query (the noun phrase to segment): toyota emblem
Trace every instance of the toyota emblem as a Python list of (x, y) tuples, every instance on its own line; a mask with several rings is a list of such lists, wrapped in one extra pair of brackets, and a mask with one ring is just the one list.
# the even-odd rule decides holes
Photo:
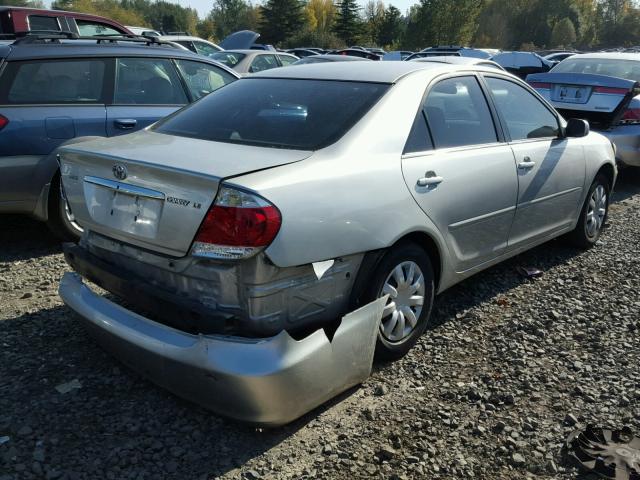
[(127, 170), (125, 166), (121, 164), (117, 164), (112, 167), (112, 171), (115, 178), (122, 180), (126, 179), (127, 175)]

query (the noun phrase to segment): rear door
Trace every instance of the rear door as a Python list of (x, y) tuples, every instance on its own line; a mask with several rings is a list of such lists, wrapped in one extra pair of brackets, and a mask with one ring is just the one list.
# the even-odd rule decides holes
[(440, 80), (429, 90), (423, 105), (417, 116), (402, 159), (403, 174), (407, 185), (416, 201), (444, 235), (458, 272), (469, 270), (498, 256), (506, 249), (509, 231), (514, 217), (518, 185), (513, 154), (509, 146), (501, 140), (501, 133), (497, 130), (484, 94), (476, 77), (470, 75)]
[(69, 139), (81, 136), (105, 136), (105, 77), (109, 68), (108, 62), (101, 59), (55, 59), (9, 62), (0, 77), (0, 113), (9, 121), (0, 134), (0, 202), (19, 201), (32, 201), (39, 195), (42, 185), (50, 180), (51, 171), (47, 180), (37, 181), (43, 174), (43, 169), (48, 171), (50, 166), (43, 164), (43, 159), (60, 144)]
[(117, 58), (115, 82), (112, 104), (107, 106), (107, 135), (112, 136), (124, 134), (144, 128), (175, 111), (188, 103), (188, 95), (172, 60), (165, 58), (133, 57), (131, 58)]
[(571, 225), (577, 216), (585, 175), (584, 151), (580, 139), (562, 138), (559, 120), (555, 113), (525, 87), (506, 77), (495, 77), (487, 75), (485, 79), (494, 101), (515, 156), (519, 183), (517, 208), (509, 240), (509, 247), (523, 246)]

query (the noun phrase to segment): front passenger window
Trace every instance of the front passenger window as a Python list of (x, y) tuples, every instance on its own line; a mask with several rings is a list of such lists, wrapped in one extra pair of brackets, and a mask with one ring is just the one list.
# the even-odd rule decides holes
[(424, 105), (424, 111), (435, 148), (444, 148), (493, 143), (497, 142), (497, 135), (490, 111), (483, 93), (475, 77), (470, 76), (447, 79), (439, 82), (430, 90)]
[(183, 105), (187, 103), (187, 98), (177, 73), (171, 62), (166, 59), (132, 58), (120, 58), (117, 60), (116, 85), (114, 103), (122, 105)]
[(540, 138), (559, 137), (559, 131), (558, 119), (544, 104), (525, 88), (510, 81), (491, 77), (485, 77), (492, 94), (496, 105), (504, 120), (511, 139), (515, 141)]

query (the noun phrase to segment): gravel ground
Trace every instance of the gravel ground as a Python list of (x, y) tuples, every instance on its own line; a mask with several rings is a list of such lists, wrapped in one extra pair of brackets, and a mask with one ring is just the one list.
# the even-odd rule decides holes
[[(431, 327), (406, 359), (377, 366), (369, 381), (285, 428), (263, 431), (226, 420), (168, 394), (126, 369), (93, 344), (56, 295), (57, 282), (66, 268), (59, 247), (44, 226), (22, 217), (0, 217), (0, 479), (67, 479), (348, 478), (576, 478), (576, 472), (564, 461), (560, 448), (570, 430), (587, 423), (620, 427), (628, 425), (640, 433), (640, 348), (637, 336), (640, 325), (640, 172), (623, 172), (611, 210), (608, 228), (596, 248), (582, 253), (556, 240), (467, 280), (438, 298)], [(535, 266), (545, 273), (532, 281), (517, 274), (517, 266)]]

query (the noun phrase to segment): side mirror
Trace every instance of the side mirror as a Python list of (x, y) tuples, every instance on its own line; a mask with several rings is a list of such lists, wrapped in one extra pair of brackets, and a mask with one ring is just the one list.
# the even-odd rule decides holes
[(589, 123), (585, 120), (573, 118), (568, 120), (567, 125), (565, 129), (565, 133), (566, 137), (572, 137), (577, 138), (584, 137), (588, 135), (590, 131)]

